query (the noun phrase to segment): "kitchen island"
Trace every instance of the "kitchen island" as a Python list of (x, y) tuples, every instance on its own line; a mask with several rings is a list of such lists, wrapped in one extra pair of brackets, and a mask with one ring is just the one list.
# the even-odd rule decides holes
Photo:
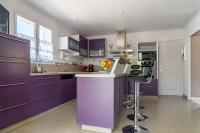
[(82, 129), (103, 132), (112, 132), (112, 131), (118, 122), (120, 118), (120, 116), (122, 109), (124, 97), (127, 89), (127, 83), (126, 74), (122, 73), (120, 74), (77, 74), (75, 75), (77, 79), (77, 120)]

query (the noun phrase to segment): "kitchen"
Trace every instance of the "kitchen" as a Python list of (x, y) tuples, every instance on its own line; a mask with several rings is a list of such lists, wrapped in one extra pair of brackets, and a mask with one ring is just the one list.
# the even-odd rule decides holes
[[(116, 2), (117, 7), (113, 9), (116, 13), (110, 12), (107, 14), (103, 11), (100, 13), (94, 9), (87, 9), (88, 5), (94, 5), (91, 1), (79, 5), (80, 12), (71, 7), (81, 1), (70, 2), (55, 2), (48, 0), (49, 6), (56, 11), (54, 12), (38, 1), (22, 0), (1, 0), (1, 18), (6, 16), (6, 27), (0, 30), (5, 33), (0, 33), (0, 69), (1, 71), (0, 84), (1, 91), (0, 96), (0, 132), (4, 133), (32, 132), (36, 133), (43, 132), (100, 132), (121, 132), (124, 126), (134, 124), (125, 117), (133, 111), (123, 107), (124, 98), (127, 94), (127, 88), (131, 88), (130, 84), (127, 77), (130, 64), (147, 63), (142, 60), (154, 60), (154, 72), (152, 77), (152, 81), (148, 84), (141, 83), (141, 103), (145, 108), (142, 112), (150, 117), (147, 123), (140, 122), (142, 126), (147, 127), (152, 132), (162, 132), (162, 128), (156, 127), (157, 121), (155, 112), (159, 113), (157, 109), (159, 107), (166, 109), (165, 103), (177, 110), (176, 106), (183, 105), (183, 107), (194, 104), (194, 107), (198, 107), (198, 98), (194, 97), (190, 94), (191, 89), (190, 66), (190, 47), (189, 38), (200, 29), (199, 25), (195, 24), (199, 22), (199, 10), (198, 1), (193, 0), (191, 6), (185, 0), (183, 3), (188, 6), (188, 13), (183, 13), (183, 8), (180, 7), (180, 13), (185, 14), (185, 18), (174, 19), (173, 13), (169, 18), (164, 15), (154, 14), (159, 16), (159, 19), (147, 24), (143, 22), (151, 20), (144, 14), (140, 13), (142, 22), (140, 25), (127, 23), (134, 20), (130, 17), (134, 10), (128, 5), (133, 3), (129, 1), (127, 3), (120, 0)], [(179, 126), (180, 128), (173, 129), (163, 123), (164, 119), (171, 121), (173, 115), (177, 115), (177, 112), (172, 112), (171, 116), (167, 118), (162, 117), (169, 112), (161, 111), (161, 115), (158, 120), (163, 128), (171, 132), (179, 132), (185, 123), (180, 124), (173, 122), (171, 123)], [(102, 9), (104, 4), (106, 4), (106, 10), (112, 7), (110, 2), (103, 1), (98, 3)], [(167, 4), (167, 8), (175, 9), (169, 6), (179, 2), (166, 3), (162, 1), (156, 4)], [(94, 11), (102, 20), (98, 22), (98, 19), (90, 13), (90, 11)], [(161, 21), (163, 16), (167, 19), (175, 21), (165, 22)], [(142, 10), (145, 4), (139, 2), (141, 9), (137, 10)], [(155, 12), (146, 7), (145, 11)], [(109, 21), (108, 16), (117, 22)], [(134, 21), (140, 23), (140, 18)], [(196, 132), (196, 127), (190, 132)], [(199, 122), (195, 118), (192, 122)], [(161, 22), (156, 26), (156, 21)], [(193, 11), (189, 10), (193, 6)], [(113, 98), (117, 100), (117, 105)], [(174, 102), (174, 106), (169, 104)], [(198, 115), (198, 111), (193, 115)], [(186, 131), (189, 127), (185, 126)], [(87, 14), (92, 16), (88, 18)], [(179, 110), (185, 110), (180, 107)], [(186, 121), (190, 121), (184, 117)], [(113, 25), (118, 25), (117, 28)]]

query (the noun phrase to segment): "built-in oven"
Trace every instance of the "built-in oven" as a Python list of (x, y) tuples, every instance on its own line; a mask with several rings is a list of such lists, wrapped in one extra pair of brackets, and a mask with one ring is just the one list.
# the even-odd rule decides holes
[(157, 56), (155, 51), (142, 51), (138, 53), (138, 61), (145, 61), (152, 60), (156, 60), (156, 56)]

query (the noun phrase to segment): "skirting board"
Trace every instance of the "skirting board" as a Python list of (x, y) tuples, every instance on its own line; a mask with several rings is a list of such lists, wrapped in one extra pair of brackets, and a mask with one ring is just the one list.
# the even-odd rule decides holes
[(84, 130), (93, 131), (103, 133), (112, 133), (112, 129), (105, 128), (92, 126), (85, 125), (81, 125), (81, 129)]
[(61, 109), (67, 105), (72, 103), (76, 101), (74, 100), (72, 100), (68, 102), (60, 105), (56, 107), (41, 113), (37, 115), (24, 120), (13, 125), (7, 127), (1, 130), (0, 129), (0, 133), (4, 133), (11, 132), (11, 131), (23, 126), (36, 120), (44, 116), (49, 114), (50, 113), (55, 111)]
[(196, 97), (190, 97), (190, 100), (196, 103), (200, 104), (200, 98)]

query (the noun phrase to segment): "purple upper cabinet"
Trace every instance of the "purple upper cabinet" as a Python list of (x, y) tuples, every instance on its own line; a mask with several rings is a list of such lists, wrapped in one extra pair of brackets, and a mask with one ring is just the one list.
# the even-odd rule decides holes
[(103, 39), (95, 39), (89, 40), (89, 57), (105, 57), (105, 45), (106, 41), (104, 37)]
[(30, 60), (30, 53), (29, 55), (30, 47), (30, 42), (26, 40), (13, 36), (5, 34), (0, 33), (0, 56), (3, 57), (16, 58)]
[(79, 39), (79, 52), (80, 56), (88, 57), (88, 39), (87, 39), (82, 36), (80, 36)]
[(68, 42), (69, 40), (68, 45), (69, 43), (69, 49), (71, 49), (71, 50), (79, 52), (79, 42), (76, 40), (70, 37), (69, 38)]

